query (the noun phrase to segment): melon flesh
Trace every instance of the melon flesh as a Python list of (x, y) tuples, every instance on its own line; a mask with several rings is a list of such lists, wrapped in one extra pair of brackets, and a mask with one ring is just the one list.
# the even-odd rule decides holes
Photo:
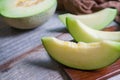
[[(49, 9), (55, 5), (56, 5), (56, 0), (0, 0), (0, 11), (1, 15), (6, 16), (4, 17), (15, 18), (27, 17), (30, 16), (37, 15), (44, 12), (49, 10)], [(35, 4), (30, 6), (26, 6), (22, 5), (18, 6), (18, 2), (22, 2), (23, 3), (28, 2), (26, 5), (30, 3), (30, 1), (37, 1), (39, 2)]]
[(55, 11), (56, 7), (57, 6), (53, 6), (52, 8), (47, 11), (40, 14), (28, 17), (22, 18), (14, 18), (2, 17), (5, 22), (9, 25), (15, 28), (22, 29), (30, 29), (40, 26), (46, 22), (51, 18)]
[(102, 41), (90, 43), (81, 42), (77, 43), (65, 41), (60, 40), (53, 37), (46, 37), (42, 38), (42, 41), (45, 48), (48, 53), (52, 58), (61, 63), (69, 67), (75, 68), (78, 69), (89, 70), (93, 70), (97, 69), (102, 68), (113, 63), (114, 62), (119, 58), (120, 54), (120, 44), (119, 42), (109, 41)]
[(82, 23), (82, 22), (77, 19), (71, 18), (72, 17), (67, 17), (67, 19), (66, 20), (68, 29), (73, 38), (78, 42), (80, 41), (89, 42), (94, 42), (102, 40), (107, 40), (120, 41), (120, 31), (116, 31), (112, 32), (108, 31), (101, 31), (93, 29)]
[[(57, 3), (57, 1), (56, 0), (1, 0), (0, 3), (0, 12), (4, 21), (9, 25), (16, 28), (21, 29), (31, 29), (39, 26), (43, 24), (49, 20), (49, 19), (54, 13), (56, 9)], [(25, 6), (27, 5), (27, 1), (29, 2), (30, 1), (36, 1), (36, 2), (38, 1), (38, 3), (32, 2), (35, 4), (30, 5), (29, 3), (29, 6)], [(19, 2), (22, 1), (24, 2), (18, 5), (18, 1)], [(26, 4), (23, 3), (25, 3), (26, 1)]]

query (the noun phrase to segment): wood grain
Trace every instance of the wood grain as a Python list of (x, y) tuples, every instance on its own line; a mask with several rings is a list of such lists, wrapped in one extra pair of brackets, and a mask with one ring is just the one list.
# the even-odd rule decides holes
[(12, 28), (6, 24), (0, 19), (0, 57), (0, 80), (70, 80), (59, 66), (58, 63), (54, 62), (47, 54), (42, 45), (41, 38), (44, 36), (53, 36), (62, 39), (70, 39), (71, 37), (67, 32), (64, 25), (60, 22), (57, 16), (58, 15), (53, 15), (53, 16), (47, 23), (42, 26), (39, 27), (32, 30), (19, 30)]
[(44, 49), (45, 48), (40, 47), (40, 48), (37, 49), (39, 50), (33, 51), (31, 52), (33, 53), (26, 56), (25, 55), (23, 59), (22, 57), (19, 61), (16, 61), (16, 62), (10, 69), (2, 71), (1, 73), (0, 71), (0, 80), (64, 80), (64, 78), (61, 74), (61, 73), (64, 74), (64, 72), (62, 72), (57, 63), (56, 63), (49, 57)]
[[(42, 45), (39, 45), (30, 50), (26, 52), (21, 54), (21, 55), (17, 57), (12, 59), (3, 65), (1, 67), (1, 71), (2, 69), (0, 76), (0, 80), (17, 80), (15, 79), (20, 80), (44, 80), (42, 79), (47, 80), (70, 80), (70, 79), (59, 65), (58, 63), (52, 60), (51, 59), (47, 54)], [(72, 37), (67, 33), (63, 33), (55, 37), (57, 38), (65, 40), (72, 40)], [(11, 66), (10, 68), (8, 67)], [(6, 65), (8, 66), (5, 66)]]
[(105, 68), (93, 71), (87, 71), (77, 70), (69, 68), (65, 68), (66, 73), (70, 76), (72, 80), (107, 80), (109, 78), (118, 74), (120, 74), (120, 60), (117, 61), (117, 62), (110, 66), (106, 67)]
[(25, 56), (27, 55), (25, 54), (29, 54), (36, 50), (37, 47), (41, 46), (41, 41), (40, 41), (43, 36), (52, 36), (56, 37), (62, 35), (64, 33), (66, 33), (65, 27), (60, 21), (57, 16), (58, 15), (53, 15), (53, 17), (47, 22), (43, 25), (31, 30), (20, 30), (12, 28), (2, 21), (1, 17), (0, 20), (0, 70), (7, 67), (8, 66), (14, 62), (17, 62), (15, 61), (19, 60)]

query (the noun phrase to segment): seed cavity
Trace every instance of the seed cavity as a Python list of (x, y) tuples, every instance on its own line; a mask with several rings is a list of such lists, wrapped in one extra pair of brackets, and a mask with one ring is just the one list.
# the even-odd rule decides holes
[(16, 5), (18, 7), (28, 7), (36, 5), (39, 3), (43, 2), (45, 0), (17, 0)]

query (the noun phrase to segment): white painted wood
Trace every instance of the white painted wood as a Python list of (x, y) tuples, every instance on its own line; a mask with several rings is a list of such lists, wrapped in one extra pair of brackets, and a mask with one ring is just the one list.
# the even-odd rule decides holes
[(16, 63), (11, 69), (5, 72), (1, 72), (0, 75), (0, 80), (68, 80), (66, 76), (62, 70), (61, 70), (59, 65), (50, 58), (44, 49), (41, 50), (37, 52), (33, 53), (25, 58)]

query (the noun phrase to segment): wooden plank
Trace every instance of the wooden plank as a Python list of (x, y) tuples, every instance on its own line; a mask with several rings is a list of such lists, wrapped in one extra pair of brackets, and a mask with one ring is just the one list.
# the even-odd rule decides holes
[(68, 36), (68, 34), (65, 29), (65, 28), (62, 23), (61, 23), (57, 17), (57, 15), (54, 15), (47, 23), (42, 26), (32, 30), (28, 30), (26, 31), (14, 29), (4, 23), (5, 22), (0, 21), (0, 42), (0, 80), (70, 80), (59, 66), (56, 62), (55, 62), (48, 56), (41, 43), (40, 39), (44, 36), (54, 36), (58, 38), (62, 37), (61, 38), (61, 39), (67, 36)]
[(112, 77), (118, 74), (120, 74), (120, 67), (119, 63), (120, 65), (120, 60), (117, 61), (117, 62), (110, 66), (106, 67), (105, 68), (93, 71), (86, 71), (78, 70), (67, 68), (65, 68), (66, 73), (70, 76), (72, 80), (107, 80), (107, 79)]
[(58, 64), (52, 60), (51, 59), (47, 54), (43, 47), (36, 48), (36, 51), (32, 52), (32, 54), (30, 54), (23, 58), (18, 61), (17, 62), (14, 66), (7, 70), (5, 70), (1, 72), (0, 73), (0, 80), (64, 80), (66, 77), (66, 80), (68, 80), (65, 75), (63, 76), (60, 74), (65, 74), (64, 71), (63, 73), (61, 69), (60, 69)]
[[(70, 80), (70, 79), (59, 65), (59, 64), (54, 61), (50, 58), (42, 45), (38, 45), (38, 46), (25, 53), (20, 56), (16, 57), (12, 62), (11, 64), (12, 66), (15, 61), (15, 65), (8, 69), (7, 68), (1, 71), (0, 76), (0, 80), (44, 80), (42, 79), (47, 80)], [(71, 40), (72, 38), (68, 33), (64, 33), (62, 34), (57, 36), (57, 38), (65, 40)], [(4, 68), (4, 65), (3, 66)]]
[[(22, 54), (16, 57), (11, 59), (5, 63), (0, 66), (0, 71), (3, 71), (8, 69), (12, 67), (13, 65), (14, 64), (18, 61), (27, 56), (34, 53), (34, 52), (38, 52), (40, 48), (41, 50), (43, 48), (42, 44), (39, 44), (39, 45), (28, 51), (24, 53), (20, 53)], [(70, 34), (66, 33), (63, 33), (55, 37), (57, 38), (65, 40), (72, 40), (72, 38)]]
[(40, 42), (41, 37), (46, 36), (57, 36), (62, 34), (66, 32), (64, 25), (61, 23), (57, 16), (57, 14), (55, 15), (47, 22), (43, 25), (31, 30), (20, 30), (14, 29), (7, 25), (0, 19), (1, 20), (0, 23), (0, 66), (14, 58), (15, 58), (28, 51), (41, 44), (41, 40)]

